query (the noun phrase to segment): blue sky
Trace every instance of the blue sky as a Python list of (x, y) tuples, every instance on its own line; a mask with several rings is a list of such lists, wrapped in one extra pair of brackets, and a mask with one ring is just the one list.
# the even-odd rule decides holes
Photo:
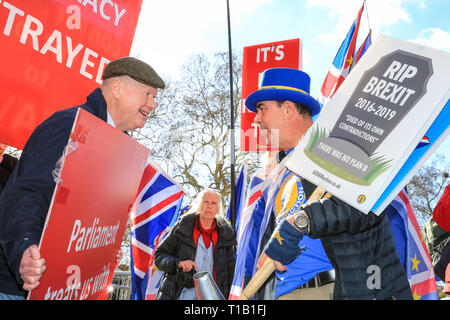
[[(345, 37), (363, 1), (356, 0), (230, 0), (232, 45), (234, 51), (241, 52), (243, 47), (263, 43), (298, 38), (303, 40), (303, 70), (311, 75), (311, 94), (316, 98), (323, 81), (340, 44)], [(180, 67), (191, 54), (200, 53), (211, 54), (215, 52), (228, 50), (226, 10), (226, 0), (193, 0), (189, 1), (177, 0), (164, 1), (144, 0), (131, 53), (146, 61), (165, 77), (177, 78)], [(446, 0), (367, 0), (367, 10), (364, 11), (360, 29), (359, 41), (363, 40), (367, 34), (370, 25), (374, 39), (381, 33), (404, 40), (413, 41), (436, 48), (450, 51), (450, 2)], [(446, 155), (446, 159), (450, 162), (450, 139), (446, 140), (436, 152)]]

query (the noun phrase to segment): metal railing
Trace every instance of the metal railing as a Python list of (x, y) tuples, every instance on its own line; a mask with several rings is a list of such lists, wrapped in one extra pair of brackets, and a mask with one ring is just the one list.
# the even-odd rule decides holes
[[(116, 270), (113, 277), (112, 284), (111, 283), (112, 289), (110, 293), (109, 292), (108, 300), (131, 300), (131, 271), (126, 271)], [(450, 296), (446, 296), (440, 299), (443, 300), (450, 300)], [(443, 286), (438, 286), (441, 291)]]
[(111, 283), (112, 289), (110, 293), (109, 292), (108, 300), (131, 300), (131, 271), (124, 271), (116, 270), (113, 277), (112, 284)]

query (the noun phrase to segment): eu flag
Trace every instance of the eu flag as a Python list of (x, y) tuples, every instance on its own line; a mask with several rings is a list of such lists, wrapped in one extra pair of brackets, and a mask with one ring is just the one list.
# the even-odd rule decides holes
[(407, 195), (406, 189), (403, 189), (387, 208), (387, 213), (390, 219), (391, 226), (399, 257), (402, 264), (406, 272), (411, 288), (413, 296), (415, 300), (434, 300), (438, 299), (437, 289), (434, 272), (430, 256), (426, 245)]

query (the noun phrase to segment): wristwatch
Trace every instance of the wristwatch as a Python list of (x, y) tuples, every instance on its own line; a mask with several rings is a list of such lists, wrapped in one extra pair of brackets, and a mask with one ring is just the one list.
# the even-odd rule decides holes
[(302, 232), (307, 232), (309, 227), (309, 219), (305, 212), (303, 210), (296, 214), (296, 215), (294, 218), (294, 223), (297, 228)]

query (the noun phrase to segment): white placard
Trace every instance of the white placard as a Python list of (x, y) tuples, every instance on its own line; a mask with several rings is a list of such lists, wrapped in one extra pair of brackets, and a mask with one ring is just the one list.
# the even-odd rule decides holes
[[(368, 213), (397, 174), (442, 110), (450, 96), (450, 53), (416, 44), (380, 35), (364, 55), (329, 102), (325, 106), (314, 124), (300, 141), (286, 165), (291, 170), (321, 187), (364, 213)], [(448, 124), (450, 119), (443, 119)]]

